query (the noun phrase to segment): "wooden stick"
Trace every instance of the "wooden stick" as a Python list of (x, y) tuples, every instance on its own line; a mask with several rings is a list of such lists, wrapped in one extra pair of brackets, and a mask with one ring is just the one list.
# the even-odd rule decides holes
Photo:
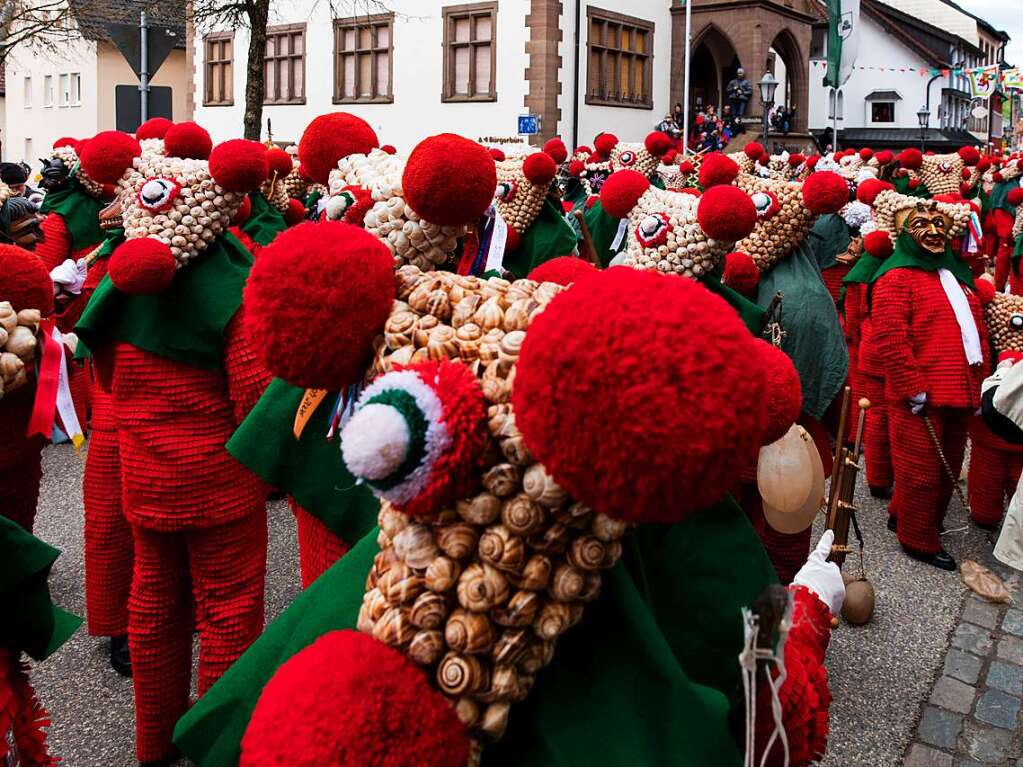
[(596, 252), (596, 249), (589, 230), (586, 224), (582, 211), (575, 209), (573, 215), (579, 224), (582, 236), (583, 245), (586, 251), (586, 260), (598, 268), (601, 268)]

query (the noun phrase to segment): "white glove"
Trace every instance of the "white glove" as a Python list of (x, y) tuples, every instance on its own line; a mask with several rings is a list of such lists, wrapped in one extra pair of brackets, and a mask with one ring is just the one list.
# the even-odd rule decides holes
[(822, 536), (806, 562), (794, 577), (792, 584), (804, 586), (828, 606), (834, 616), (839, 614), (845, 597), (845, 586), (840, 570), (836, 564), (826, 561), (834, 541), (834, 532), (828, 529)]
[(74, 295), (80, 294), (86, 277), (87, 269), (85, 258), (81, 258), (76, 261), (68, 259), (50, 271), (50, 277), (54, 284), (55, 295), (63, 293)]
[(919, 392), (909, 398), (911, 412), (915, 415), (920, 413), (926, 406), (928, 398), (926, 392)]

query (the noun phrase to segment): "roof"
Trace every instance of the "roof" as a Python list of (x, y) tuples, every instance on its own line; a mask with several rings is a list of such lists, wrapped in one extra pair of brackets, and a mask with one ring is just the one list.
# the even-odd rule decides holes
[(902, 100), (902, 98), (897, 91), (891, 90), (877, 90), (872, 92), (865, 97), (865, 101), (893, 101)]
[(170, 27), (176, 32), (179, 40), (178, 48), (183, 48), (185, 44), (185, 3), (179, 0), (69, 0), (70, 9), (84, 37), (89, 40), (100, 42), (113, 42), (105, 26), (108, 23), (139, 24), (141, 11), (146, 11), (149, 23)]
[(947, 50), (954, 37), (915, 18), (906, 16), (900, 12), (876, 0), (863, 0), (861, 10), (883, 28), (886, 33), (892, 36), (931, 65), (941, 67), (949, 66)]
[(991, 35), (996, 37), (1007, 43), (1011, 39), (1008, 33), (1002, 30), (997, 29), (984, 19), (978, 16), (966, 9), (951, 0), (942, 0), (945, 4), (954, 8), (960, 12), (972, 18)]
[[(921, 142), (921, 133), (919, 128), (848, 128), (839, 130), (839, 140), (841, 145), (866, 146), (889, 148), (919, 147)], [(975, 146), (978, 138), (967, 131), (960, 129), (948, 129), (928, 128), (925, 135), (925, 144), (928, 149), (946, 149), (953, 150), (963, 146)], [(830, 135), (830, 128), (822, 131), (815, 131), (819, 136)]]

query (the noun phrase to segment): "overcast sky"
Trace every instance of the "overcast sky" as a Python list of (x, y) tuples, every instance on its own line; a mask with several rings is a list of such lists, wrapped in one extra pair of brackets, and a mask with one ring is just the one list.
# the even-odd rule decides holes
[(996, 28), (1006, 31), (1012, 39), (1006, 48), (1006, 59), (1010, 64), (1023, 66), (1023, 8), (1018, 0), (954, 0), (959, 6), (984, 19)]

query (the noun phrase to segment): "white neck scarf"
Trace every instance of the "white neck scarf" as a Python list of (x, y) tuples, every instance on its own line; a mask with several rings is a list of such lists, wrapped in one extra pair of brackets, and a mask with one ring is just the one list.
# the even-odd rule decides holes
[(976, 365), (983, 363), (983, 354), (978, 329), (966, 295), (964, 289), (954, 275), (948, 270), (944, 268), (939, 268), (938, 273), (941, 285), (952, 308), (960, 328), (963, 347), (969, 365)]

